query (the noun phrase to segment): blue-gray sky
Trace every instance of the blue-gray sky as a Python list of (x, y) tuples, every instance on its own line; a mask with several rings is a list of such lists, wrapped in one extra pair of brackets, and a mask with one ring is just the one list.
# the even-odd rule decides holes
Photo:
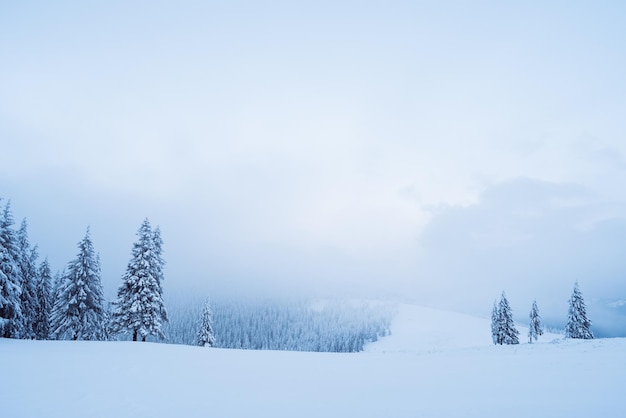
[(277, 289), (409, 296), (434, 305), (454, 302), (463, 309), (478, 311), (506, 289), (513, 307), (525, 312), (535, 296), (546, 310), (563, 311), (575, 279), (589, 298), (626, 298), (624, 255), (626, 211), (626, 77), (626, 7), (622, 1), (584, 2), (307, 1), (49, 2), (19, 1), (0, 4), (0, 196), (12, 199), (15, 216), (29, 218), (31, 238), (57, 269), (72, 258), (87, 225), (102, 259), (106, 293), (113, 294), (126, 264), (136, 230), (145, 216), (162, 228), (168, 264), (168, 287), (214, 291), (226, 289)]

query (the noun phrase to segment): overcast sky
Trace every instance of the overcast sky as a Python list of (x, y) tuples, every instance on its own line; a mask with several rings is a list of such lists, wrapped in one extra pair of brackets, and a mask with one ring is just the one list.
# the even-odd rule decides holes
[(31, 239), (59, 270), (72, 258), (88, 224), (102, 260), (105, 292), (114, 294), (129, 257), (136, 230), (146, 216), (162, 229), (168, 266), (166, 289), (274, 291), (400, 296), (431, 304), (489, 313), (493, 299), (506, 289), (513, 308), (526, 312), (534, 297), (546, 311), (563, 312), (575, 279), (587, 298), (626, 299), (626, 76), (626, 6), (622, 1), (574, 2), (289, 1), (3, 2), (0, 6), (0, 197), (11, 199), (15, 218), (28, 217)]

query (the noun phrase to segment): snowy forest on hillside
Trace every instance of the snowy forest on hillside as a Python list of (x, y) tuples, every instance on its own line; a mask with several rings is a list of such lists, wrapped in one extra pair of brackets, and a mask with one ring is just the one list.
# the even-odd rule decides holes
[[(365, 344), (389, 334), (390, 323), (394, 313), (394, 308), (391, 304), (370, 302), (346, 302), (333, 300), (312, 302), (307, 300), (295, 301), (259, 300), (253, 301), (225, 300), (211, 303), (214, 342), (211, 346), (225, 348), (333, 352), (355, 352), (362, 351)], [(191, 303), (187, 300), (170, 306), (170, 321), (165, 327), (169, 342), (178, 344), (197, 345), (202, 306), (201, 302)]]
[(162, 324), (168, 320), (162, 296), (163, 267), (165, 263), (162, 257), (162, 241), (159, 228), (152, 229), (148, 220), (144, 220), (137, 233), (138, 239), (134, 245), (128, 265), (112, 309), (105, 299), (101, 281), (101, 267), (100, 256), (95, 250), (88, 227), (83, 239), (78, 244), (78, 252), (75, 258), (67, 264), (64, 270), (51, 277), (51, 269), (47, 258), (38, 265), (38, 247), (29, 243), (26, 219), (22, 222), (18, 231), (13, 228), (14, 222), (9, 201), (5, 206), (0, 219), (0, 337), (26, 339), (99, 340), (111, 339), (118, 335), (130, 334), (135, 341), (139, 338), (144, 342), (149, 334), (163, 339)]
[[(163, 242), (159, 227), (153, 229), (147, 219), (141, 224), (115, 301), (106, 301), (101, 282), (101, 260), (90, 237), (89, 228), (79, 244), (76, 258), (68, 263), (65, 269), (52, 277), (48, 259), (38, 264), (38, 247), (29, 244), (26, 219), (16, 231), (9, 201), (4, 207), (0, 221), (0, 337), (25, 339), (162, 341), (176, 344), (203, 345), (226, 348), (289, 350), (302, 351), (355, 352), (362, 350), (365, 344), (388, 334), (393, 312), (389, 305), (362, 302), (342, 303), (335, 301), (318, 302), (238, 301), (217, 301), (208, 306), (203, 314), (200, 303), (194, 304), (187, 300), (173, 306), (170, 315), (165, 307), (162, 285), (164, 278)], [(198, 337), (204, 326), (204, 337)]]

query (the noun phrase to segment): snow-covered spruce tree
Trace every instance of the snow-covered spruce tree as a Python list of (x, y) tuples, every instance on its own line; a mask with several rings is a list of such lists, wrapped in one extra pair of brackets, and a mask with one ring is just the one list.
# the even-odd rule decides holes
[(36, 289), (38, 278), (37, 260), (38, 256), (37, 247), (31, 248), (28, 237), (27, 226), (26, 220), (24, 219), (17, 234), (18, 257), (17, 260), (20, 275), (22, 292), (21, 297), (22, 325), (21, 338), (26, 339), (33, 339), (36, 337), (34, 329), (37, 313), (39, 303), (37, 299), (37, 289)]
[(11, 338), (20, 338), (23, 321), (21, 307), (21, 281), (17, 259), (17, 240), (15, 232), (12, 228), (13, 223), (13, 219), (10, 208), (10, 202), (8, 202), (5, 207), (0, 217), (0, 337)]
[(543, 335), (543, 329), (537, 305), (535, 300), (533, 302), (529, 316), (530, 320), (528, 335), (529, 339), (529, 343), (533, 343), (533, 340), (537, 340), (539, 336)]
[(50, 318), (52, 298), (51, 281), (52, 281), (50, 267), (47, 258), (41, 263), (39, 270), (37, 285), (36, 284), (37, 299), (38, 303), (34, 325), (35, 338), (41, 340), (49, 339), (50, 329)]
[(576, 282), (574, 286), (573, 292), (569, 300), (569, 306), (567, 323), (565, 329), (565, 338), (586, 339), (594, 339), (591, 329), (591, 321), (587, 318), (585, 302), (579, 289), (578, 282)]
[(500, 314), (497, 303), (495, 299), (492, 310), (491, 321), (491, 328), (492, 340), (494, 345), (501, 344), (499, 336), (500, 334)]
[(133, 341), (137, 341), (139, 337), (145, 342), (147, 335), (154, 335), (160, 338), (164, 338), (162, 327), (163, 318), (166, 317), (160, 283), (163, 279), (161, 267), (163, 263), (156, 255), (154, 235), (149, 222), (146, 218), (137, 232), (138, 240), (133, 246), (132, 254), (125, 273), (122, 278), (123, 282), (119, 289), (112, 316), (111, 329), (114, 333), (131, 333)]
[(59, 285), (51, 317), (52, 329), (52, 335), (57, 339), (86, 340), (106, 340), (105, 329), (105, 301), (101, 284), (99, 259), (94, 250), (88, 227), (85, 238), (78, 243), (79, 252), (76, 259), (68, 263), (66, 272)]
[(200, 320), (198, 333), (197, 338), (197, 345), (204, 347), (211, 347), (214, 345), (215, 341), (213, 330), (213, 313), (210, 304), (209, 300), (207, 299), (204, 304)]
[(501, 299), (498, 306), (498, 331), (496, 340), (498, 344), (519, 344), (519, 337), (518, 339), (519, 332), (515, 327), (511, 308), (504, 292), (502, 292)]

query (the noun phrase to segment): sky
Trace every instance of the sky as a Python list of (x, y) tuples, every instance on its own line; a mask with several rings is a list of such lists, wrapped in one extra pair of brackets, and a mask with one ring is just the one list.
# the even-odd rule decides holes
[(535, 297), (546, 316), (564, 317), (574, 281), (591, 301), (626, 301), (626, 191), (626, 82), (622, 72), (626, 65), (626, 6), (620, 1), (585, 2), (343, 1), (190, 1), (60, 2), (10, 1), (0, 4), (0, 198), (10, 199), (16, 219), (28, 218), (30, 239), (58, 270), (74, 257), (87, 225), (102, 259), (105, 294), (115, 295), (140, 223), (146, 217), (161, 228), (165, 246), (167, 290), (207, 293), (292, 293), (394, 297), (488, 315), (494, 299), (505, 289), (512, 307), (523, 318)]

